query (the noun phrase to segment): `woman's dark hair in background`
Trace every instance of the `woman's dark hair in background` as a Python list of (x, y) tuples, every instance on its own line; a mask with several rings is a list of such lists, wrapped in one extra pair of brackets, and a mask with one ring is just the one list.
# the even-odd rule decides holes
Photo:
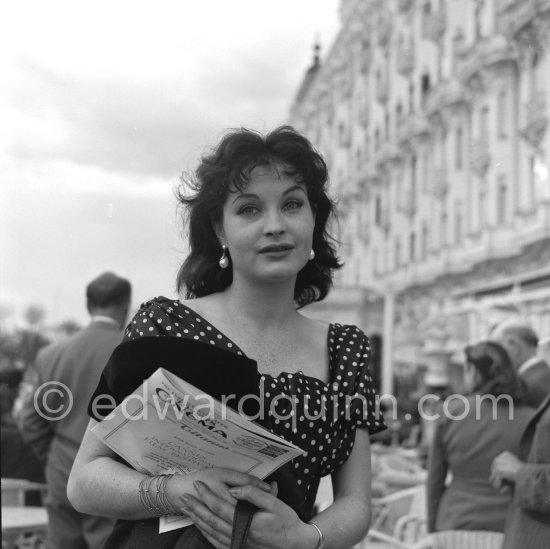
[(342, 266), (337, 257), (332, 237), (328, 234), (327, 221), (334, 212), (334, 205), (326, 191), (328, 172), (324, 160), (307, 139), (290, 126), (281, 126), (264, 136), (257, 132), (244, 128), (233, 130), (226, 134), (218, 145), (210, 154), (203, 156), (193, 181), (182, 180), (177, 192), (178, 201), (188, 209), (190, 252), (177, 274), (177, 289), (181, 292), (185, 286), (187, 298), (202, 297), (227, 288), (232, 283), (232, 268), (221, 269), (218, 264), (222, 251), (215, 229), (223, 221), (223, 207), (232, 185), (241, 192), (248, 184), (251, 172), (257, 167), (270, 167), (306, 186), (309, 201), (316, 216), (312, 245), (316, 257), (307, 263), (297, 276), (294, 298), (299, 307), (324, 299), (331, 287), (333, 271)]
[(514, 402), (520, 402), (524, 396), (524, 390), (517, 374), (514, 369), (507, 352), (504, 347), (497, 343), (492, 341), (482, 341), (474, 345), (468, 346), (465, 349), (466, 359), (468, 363), (474, 366), (479, 375), (478, 380), (473, 389), (473, 393), (484, 394), (490, 394), (495, 396), (504, 395), (510, 395)]

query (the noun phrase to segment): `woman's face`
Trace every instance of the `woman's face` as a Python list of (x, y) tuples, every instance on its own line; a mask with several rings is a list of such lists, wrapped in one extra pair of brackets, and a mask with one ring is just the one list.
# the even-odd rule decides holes
[(223, 219), (219, 238), (228, 248), (230, 254), (234, 281), (239, 277), (262, 283), (294, 280), (297, 274), (305, 265), (310, 257), (315, 219), (307, 194), (306, 187), (284, 174), (282, 169), (278, 171), (270, 166), (260, 166), (251, 171), (248, 184), (240, 192), (233, 188), (227, 198), (223, 208)]

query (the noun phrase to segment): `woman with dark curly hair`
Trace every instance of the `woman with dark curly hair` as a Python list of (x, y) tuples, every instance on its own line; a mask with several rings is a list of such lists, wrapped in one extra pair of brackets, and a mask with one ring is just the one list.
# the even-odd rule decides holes
[[(535, 411), (523, 404), (523, 388), (504, 347), (492, 341), (483, 341), (465, 348), (466, 365), (465, 378), (471, 392), (468, 396), (456, 395), (448, 398), (444, 406), (440, 408), (429, 458), (427, 489), (428, 517), (429, 532), (447, 530), (486, 530), (503, 532), (509, 496), (496, 490), (490, 482), (491, 464), (494, 458), (503, 451), (517, 452), (522, 432)], [(453, 477), (446, 487), (446, 478), (449, 471)]]
[[(269, 428), (307, 452), (292, 462), (293, 476), (311, 510), (321, 477), (332, 474), (334, 490), (334, 504), (315, 517), (301, 515), (277, 497), (277, 489), (247, 475), (223, 469), (212, 468), (170, 478), (165, 485), (167, 500), (174, 510), (184, 509), (210, 547), (229, 548), (236, 502), (243, 499), (259, 507), (251, 522), (247, 548), (345, 548), (357, 543), (368, 530), (370, 511), (370, 480), (369, 435), (384, 428), (383, 420), (375, 412), (375, 393), (367, 365), (370, 349), (368, 338), (356, 326), (324, 323), (304, 316), (299, 308), (324, 298), (332, 285), (332, 273), (341, 266), (327, 228), (335, 208), (327, 193), (327, 166), (308, 140), (287, 125), (264, 135), (243, 128), (229, 132), (212, 152), (202, 158), (193, 181), (183, 180), (177, 196), (188, 212), (190, 252), (179, 271), (176, 286), (187, 298), (181, 301), (159, 297), (145, 303), (126, 329), (127, 340), (147, 336), (176, 336), (198, 340), (253, 359), (258, 363), (260, 392), (265, 409), (270, 411)], [(138, 520), (151, 515), (140, 502), (139, 487), (146, 476), (115, 462), (115, 455), (91, 435), (86, 435), (68, 487), (72, 503), (85, 512)], [(340, 402), (338, 413), (322, 413), (326, 399)], [(348, 397), (363, 402), (362, 407), (343, 403)]]

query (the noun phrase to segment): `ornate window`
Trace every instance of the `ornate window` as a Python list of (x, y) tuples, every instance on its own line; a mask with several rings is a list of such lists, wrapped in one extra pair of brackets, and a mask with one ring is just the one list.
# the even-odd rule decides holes
[(430, 76), (427, 72), (422, 74), (421, 79), (421, 103), (423, 107), (424, 105), (431, 88)]
[(482, 140), (487, 140), (489, 136), (489, 107), (485, 104), (480, 111), (480, 130), (479, 135)]
[(411, 205), (414, 209), (416, 203), (417, 189), (417, 157), (414, 153), (411, 158), (411, 186), (410, 190), (411, 194)]
[(463, 160), (464, 144), (463, 131), (462, 127), (457, 127), (455, 135), (455, 167), (457, 171), (461, 171), (463, 168)]
[(395, 253), (394, 262), (395, 268), (399, 268), (401, 265), (401, 244), (400, 239), (397, 235), (395, 238), (395, 245), (394, 243), (395, 248), (394, 255)]
[(410, 233), (409, 240), (409, 258), (411, 262), (415, 262), (416, 252), (416, 236), (414, 232), (414, 231)]
[(381, 198), (378, 194), (375, 199), (374, 206), (375, 211), (374, 213), (374, 217), (375, 223), (377, 226), (381, 226), (382, 222), (382, 209)]
[(428, 239), (429, 237), (428, 228), (425, 222), (422, 224), (421, 241), (421, 259), (424, 260), (427, 258), (428, 252)]
[(478, 41), (482, 36), (481, 12), (483, 7), (483, 3), (482, 0), (476, 0), (474, 15), (474, 32), (475, 40)]
[(447, 245), (447, 229), (448, 223), (447, 218), (447, 214), (445, 210), (444, 209), (441, 213), (440, 218), (440, 247), (444, 249)]
[(508, 96), (507, 91), (503, 89), (499, 91), (498, 100), (498, 134), (500, 139), (506, 139), (508, 135), (509, 129), (509, 119)]
[(380, 130), (378, 126), (375, 128), (374, 137), (374, 145), (375, 151), (379, 151), (381, 143)]
[(479, 225), (479, 229), (482, 230), (487, 226), (486, 219), (487, 202), (487, 198), (486, 183), (483, 181), (479, 192), (478, 215)]
[(401, 101), (399, 101), (396, 106), (395, 120), (396, 124), (396, 128), (398, 128), (402, 119), (403, 114), (403, 110)]
[(462, 204), (460, 200), (455, 201), (455, 207), (454, 218), (455, 222), (454, 233), (454, 241), (456, 245), (462, 244), (463, 236), (463, 223), (462, 208)]
[(508, 190), (507, 183), (505, 175), (499, 175), (498, 179), (497, 194), (497, 224), (501, 225), (506, 223), (508, 217), (507, 213), (508, 205)]

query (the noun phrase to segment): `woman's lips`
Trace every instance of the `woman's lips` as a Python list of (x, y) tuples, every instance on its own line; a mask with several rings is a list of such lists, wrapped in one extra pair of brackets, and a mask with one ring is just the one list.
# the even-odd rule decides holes
[(277, 245), (269, 245), (264, 247), (259, 250), (259, 253), (278, 253), (287, 252), (295, 248), (293, 246), (289, 244), (279, 244)]

